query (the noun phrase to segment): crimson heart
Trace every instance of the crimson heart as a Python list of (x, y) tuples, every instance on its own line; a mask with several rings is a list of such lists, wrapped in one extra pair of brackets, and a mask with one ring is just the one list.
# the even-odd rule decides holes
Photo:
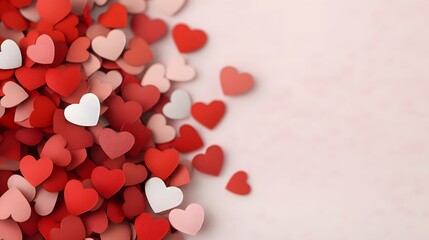
[(73, 65), (62, 65), (56, 68), (50, 68), (46, 73), (46, 83), (48, 87), (60, 95), (66, 97), (73, 93), (74, 91), (79, 85), (81, 81), (81, 74), (80, 67)]
[(153, 240), (157, 240), (161, 239), (165, 236), (166, 236), (170, 228), (170, 225), (168, 221), (162, 218), (157, 219), (153, 219), (151, 215), (147, 213), (142, 213), (141, 215), (136, 218), (134, 228), (135, 226), (136, 233), (139, 239), (144, 240), (142, 239)]
[(84, 189), (82, 183), (77, 180), (70, 180), (66, 185), (64, 191), (64, 198), (65, 204), (69, 213), (73, 215), (80, 215), (87, 212), (93, 208), (97, 204), (99, 197), (97, 193), (94, 189), (88, 188)]
[(50, 240), (70, 240), (85, 239), (86, 233), (85, 227), (82, 221), (79, 217), (73, 216), (67, 216), (62, 220), (61, 224), (61, 228), (55, 228), (51, 230)]
[(125, 182), (125, 172), (119, 169), (110, 170), (103, 166), (99, 166), (94, 168), (91, 175), (91, 179), (95, 189), (97, 190), (100, 195), (107, 199), (111, 198), (115, 194), (122, 188)]
[(167, 26), (163, 20), (159, 19), (151, 19), (144, 14), (137, 14), (132, 17), (131, 27), (134, 34), (146, 40), (149, 44), (157, 41), (163, 37), (166, 34), (167, 30)]
[(210, 129), (212, 129), (216, 127), (225, 114), (226, 108), (225, 104), (221, 101), (216, 100), (207, 105), (208, 104), (200, 103), (195, 103), (192, 107), (191, 112), (193, 117), (199, 122), (206, 127)]
[(185, 153), (191, 152), (199, 149), (203, 147), (204, 145), (203, 141), (198, 133), (192, 126), (188, 125), (184, 125), (180, 128), (179, 133), (180, 131), (180, 137), (177, 137), (173, 142), (173, 147), (179, 151)]
[(99, 137), (99, 141), (100, 145), (109, 158), (114, 159), (123, 155), (129, 151), (133, 146), (135, 142), (135, 138), (131, 133), (127, 132), (120, 132), (118, 133), (113, 130), (109, 128), (105, 128), (100, 132)]
[(198, 30), (191, 30), (187, 25), (183, 24), (179, 24), (174, 27), (173, 32), (173, 37), (178, 48), (180, 52), (185, 53), (193, 52), (194, 51), (198, 50), (204, 46), (207, 41), (207, 36), (204, 31)]
[(251, 189), (250, 185), (247, 183), (247, 179), (248, 177), (247, 173), (243, 171), (239, 171), (232, 176), (227, 185), (226, 188), (229, 191), (239, 195), (246, 195), (250, 193)]
[(215, 176), (219, 176), (221, 170), (223, 165), (224, 159), (224, 155), (222, 150), (219, 146), (215, 145), (213, 145), (208, 148), (205, 154), (200, 154), (195, 157), (192, 162), (194, 168), (201, 172), (211, 175)]
[(99, 16), (98, 20), (99, 24), (111, 28), (125, 28), (127, 25), (127, 21), (128, 17), (126, 7), (119, 3), (114, 3), (112, 4), (111, 4), (107, 11)]
[(178, 165), (180, 158), (179, 153), (173, 149), (168, 149), (163, 151), (153, 148), (149, 148), (145, 153), (144, 158), (147, 168), (152, 172), (153, 176), (158, 177), (164, 180), (169, 177), (174, 170), (175, 170)]
[(30, 114), (29, 121), (32, 127), (47, 127), (52, 125), (53, 123), (53, 117), (56, 109), (56, 105), (53, 103), (51, 99), (45, 96), (40, 95), (34, 98), (33, 105), (34, 109), (32, 113)]
[(160, 98), (160, 92), (158, 88), (152, 85), (142, 86), (138, 83), (129, 83), (124, 86), (122, 90), (122, 95), (125, 101), (130, 101), (132, 100), (140, 104), (144, 112), (148, 111), (149, 110), (157, 103)]
[(35, 187), (39, 185), (43, 182), (51, 175), (53, 168), (53, 164), (51, 159), (46, 157), (43, 157), (38, 160), (36, 160), (33, 156), (29, 155), (27, 155), (21, 159), (19, 167), (22, 174), (27, 180), (29, 182)]

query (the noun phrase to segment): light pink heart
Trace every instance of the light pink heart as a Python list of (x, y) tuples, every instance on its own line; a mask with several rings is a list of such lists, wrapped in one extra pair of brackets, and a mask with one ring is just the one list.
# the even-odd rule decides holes
[(36, 188), (23, 177), (20, 175), (13, 175), (8, 179), (7, 184), (7, 185), (9, 189), (14, 188), (18, 189), (24, 196), (27, 200), (29, 202), (33, 201), (36, 195)]
[(158, 88), (161, 93), (163, 93), (167, 92), (170, 88), (171, 84), (169, 80), (165, 77), (166, 71), (166, 67), (165, 69), (164, 65), (158, 63), (151, 66), (150, 67), (145, 74), (141, 82), (142, 87), (143, 86), (152, 85)]
[(169, 217), (170, 222), (172, 226), (181, 232), (191, 235), (196, 235), (201, 228), (204, 221), (204, 209), (198, 204), (192, 203), (184, 210), (178, 209), (174, 209), (170, 212)]
[(175, 58), (167, 65), (167, 69), (166, 76), (169, 80), (182, 82), (187, 81), (193, 80), (195, 78), (196, 74), (196, 70), (190, 66), (186, 65), (186, 60), (181, 56), (179, 56)]
[(126, 36), (124, 32), (118, 29), (113, 29), (115, 30), (110, 31), (107, 37), (101, 36), (96, 37), (92, 41), (92, 47), (93, 51), (99, 55), (99, 56), (112, 61), (116, 61), (122, 53), (124, 49), (126, 42)]
[(147, 124), (147, 126), (152, 132), (154, 139), (155, 143), (165, 143), (170, 141), (174, 139), (176, 135), (176, 132), (174, 128), (168, 125), (167, 124), (166, 117), (165, 119), (164, 115), (157, 113), (159, 114), (154, 114), (149, 120)]
[(112, 90), (114, 90), (120, 86), (123, 80), (123, 78), (119, 71), (113, 70), (106, 73), (99, 71), (96, 72), (90, 77), (89, 82), (90, 82), (95, 79), (99, 80), (102, 83), (106, 83), (111, 85)]
[(84, 71), (86, 75), (86, 76), (90, 76), (94, 73), (99, 69), (100, 69), (101, 65), (101, 61), (99, 58), (92, 54), (90, 54), (89, 59), (85, 62), (82, 64)]
[(20, 8), (19, 10), (23, 17), (33, 22), (39, 22), (40, 18), (40, 16), (37, 10), (36, 5), (36, 1), (32, 1), (34, 2), (30, 5), (24, 8)]
[(146, 0), (119, 0), (120, 3), (125, 6), (128, 12), (129, 13), (133, 14), (137, 14), (141, 13), (145, 11), (147, 5)]
[(90, 92), (94, 94), (99, 98), (100, 102), (102, 102), (108, 97), (109, 97), (112, 92), (112, 85), (109, 83), (104, 83), (102, 82), (98, 79), (94, 79), (90, 81)]
[(54, 209), (57, 202), (58, 196), (58, 192), (49, 192), (44, 189), (45, 188), (39, 187), (37, 191), (37, 194), (35, 199), (34, 200), (35, 204), (34, 208), (38, 215), (42, 216), (46, 216), (50, 214), (53, 210)]
[(9, 81), (4, 84), (3, 89), (3, 93), (6, 95), (1, 99), (0, 103), (3, 107), (7, 108), (11, 108), (17, 106), (29, 97), (28, 93), (19, 85), (13, 81)]
[(157, 9), (163, 13), (171, 16), (175, 14), (185, 5), (186, 1), (187, 0), (153, 0), (152, 2)]
[(31, 208), (28, 201), (22, 193), (16, 188), (11, 188), (3, 194), (0, 198), (0, 220), (4, 220), (10, 217), (17, 222), (25, 222), (30, 218), (31, 214)]
[(8, 219), (4, 220), (0, 220), (0, 239), (7, 240), (22, 240), (23, 238), (21, 230), (18, 224), (18, 223), (11, 219)]
[(37, 63), (44, 64), (50, 64), (54, 61), (55, 55), (55, 47), (54, 43), (52, 39), (49, 35), (45, 34), (41, 34), (37, 39), (35, 44), (28, 47), (27, 50), (27, 56), (32, 60)]

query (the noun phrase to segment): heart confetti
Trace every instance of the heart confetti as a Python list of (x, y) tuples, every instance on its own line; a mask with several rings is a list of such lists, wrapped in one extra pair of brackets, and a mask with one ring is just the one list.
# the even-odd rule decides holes
[[(201, 49), (208, 43), (205, 31), (184, 23), (169, 27), (164, 19), (152, 17), (144, 12), (151, 7), (169, 16), (177, 14), (186, 4), (187, 0), (54, 0), (2, 0), (0, 4), (0, 77), (2, 81), (0, 95), (0, 239), (16, 240), (25, 239), (75, 240), (184, 239), (183, 234), (196, 235), (203, 226), (205, 209), (194, 202), (183, 210), (181, 205), (185, 197), (181, 188), (192, 182), (192, 169), (215, 177), (220, 175), (224, 167), (225, 156), (222, 147), (215, 145), (209, 146), (205, 153), (195, 154), (205, 148), (202, 136), (193, 126), (178, 120), (186, 120), (190, 116), (208, 129), (213, 129), (225, 120), (226, 104), (220, 100), (192, 103), (191, 92), (186, 91), (183, 84), (197, 78), (197, 70), (180, 53), (191, 53)], [(248, 92), (254, 87), (254, 79), (250, 74), (238, 72), (235, 67), (225, 67), (220, 74), (220, 85), (225, 96), (237, 96)], [(251, 189), (246, 172), (240, 171), (231, 178), (226, 187), (228, 191), (241, 195), (248, 195)], [(177, 47), (169, 63), (160, 62), (154, 45), (167, 38), (173, 40)], [(189, 161), (184, 160), (182, 154), (194, 154)], [(179, 90), (176, 83), (181, 83)]]

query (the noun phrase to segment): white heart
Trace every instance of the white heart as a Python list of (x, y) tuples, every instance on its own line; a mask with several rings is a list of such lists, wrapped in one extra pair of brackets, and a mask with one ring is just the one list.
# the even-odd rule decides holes
[(183, 197), (183, 193), (179, 188), (175, 187), (166, 187), (165, 183), (160, 178), (154, 177), (146, 182), (145, 188), (145, 192), (149, 203), (151, 207), (155, 213), (159, 213), (173, 208), (181, 204)]
[(163, 13), (171, 16), (177, 13), (184, 5), (186, 1), (187, 0), (154, 0), (153, 3), (156, 8)]
[(40, 216), (46, 216), (50, 214), (53, 210), (56, 204), (58, 196), (58, 192), (49, 192), (44, 189), (45, 188), (39, 187), (41, 188), (38, 188), (36, 197), (34, 200), (35, 204), (34, 209)]
[(126, 43), (126, 36), (124, 32), (118, 29), (113, 29), (115, 30), (110, 31), (107, 37), (101, 36), (99, 36), (93, 39), (91, 44), (93, 51), (103, 58), (113, 61), (116, 61), (122, 53)]
[(189, 117), (192, 103), (189, 93), (185, 90), (177, 89), (172, 94), (170, 98), (170, 102), (166, 104), (163, 108), (163, 112), (165, 116), (171, 119), (184, 119), (188, 117)]
[(6, 70), (18, 68), (22, 66), (22, 59), (21, 52), (19, 47), (13, 40), (7, 39), (1, 44), (0, 61), (0, 69)]
[(166, 76), (167, 78), (173, 81), (177, 81), (181, 82), (185, 81), (189, 81), (195, 78), (196, 74), (196, 70), (190, 66), (186, 65), (186, 60), (181, 56), (179, 56), (175, 58), (167, 65), (167, 69)]
[(149, 128), (152, 132), (154, 138), (154, 142), (159, 144), (161, 143), (165, 143), (170, 141), (173, 140), (176, 135), (176, 132), (174, 128), (166, 124), (166, 118), (161, 114), (159, 113), (152, 115), (147, 124), (147, 128)]
[(99, 119), (100, 111), (100, 104), (99, 100), (96, 95), (91, 93), (87, 93), (81, 97), (79, 104), (73, 104), (66, 107), (64, 111), (65, 118), (70, 122), (77, 125), (82, 126), (93, 126), (97, 125)]
[(152, 85), (158, 88), (161, 93), (163, 93), (167, 92), (170, 88), (171, 84), (169, 80), (170, 79), (165, 78), (165, 74), (166, 70), (164, 66), (164, 65), (158, 63), (151, 66), (150, 67), (146, 72), (142, 79), (141, 84), (143, 86)]

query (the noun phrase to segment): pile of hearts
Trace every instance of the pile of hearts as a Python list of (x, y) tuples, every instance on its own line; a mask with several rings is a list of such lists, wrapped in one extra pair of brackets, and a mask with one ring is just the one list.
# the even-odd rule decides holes
[[(196, 78), (196, 70), (182, 57), (202, 48), (207, 44), (207, 33), (185, 24), (176, 24), (170, 31), (164, 20), (151, 18), (143, 13), (149, 6), (170, 17), (180, 11), (185, 4), (185, 0), (121, 0), (110, 3), (106, 0), (0, 0), (0, 97), (0, 239), (11, 240), (27, 239), (70, 240), (94, 239), (109, 240), (130, 240), (184, 239), (182, 234), (196, 235), (203, 225), (205, 209), (195, 202), (182, 207), (183, 193), (180, 188), (190, 183), (192, 170), (218, 177), (223, 169), (224, 155), (222, 147), (215, 145), (205, 147), (199, 132), (189, 124), (181, 125), (177, 131), (172, 125), (173, 121), (192, 117), (209, 131), (215, 129), (224, 118), (227, 109), (224, 101), (214, 99), (210, 102), (193, 102), (189, 93), (183, 89), (173, 89), (174, 82), (187, 82)], [(250, 91), (255, 83), (252, 76), (233, 67), (226, 67), (220, 71), (220, 84), (225, 96), (238, 96)], [(178, 48), (173, 59), (165, 64), (157, 62), (151, 45), (169, 36)], [(251, 190), (245, 171), (237, 171), (225, 185), (227, 190), (238, 195), (247, 195)], [(182, 154), (193, 154), (193, 161), (185, 161)], [(94, 18), (94, 9), (103, 10), (102, 14)], [(128, 28), (132, 34), (126, 34)]]

